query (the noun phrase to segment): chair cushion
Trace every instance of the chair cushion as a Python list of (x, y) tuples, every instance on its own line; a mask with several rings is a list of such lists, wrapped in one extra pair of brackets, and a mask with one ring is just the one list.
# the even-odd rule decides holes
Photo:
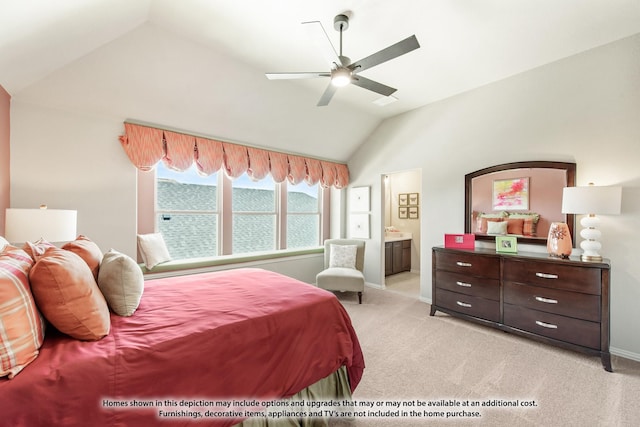
[(316, 277), (316, 283), (318, 287), (328, 290), (351, 291), (363, 291), (365, 283), (364, 276), (361, 271), (351, 268), (337, 267), (333, 267), (320, 272)]

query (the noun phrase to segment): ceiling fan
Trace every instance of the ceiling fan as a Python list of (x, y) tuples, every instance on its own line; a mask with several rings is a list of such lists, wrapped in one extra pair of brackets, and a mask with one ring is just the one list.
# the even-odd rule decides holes
[(327, 58), (332, 64), (331, 70), (327, 72), (302, 72), (266, 73), (267, 79), (303, 79), (323, 77), (330, 77), (330, 83), (318, 102), (317, 106), (327, 106), (338, 88), (351, 84), (361, 87), (385, 96), (389, 96), (398, 90), (359, 75), (360, 72), (405, 54), (420, 47), (415, 34), (409, 37), (358, 61), (351, 63), (350, 58), (342, 55), (342, 35), (349, 25), (349, 17), (344, 14), (339, 14), (334, 19), (334, 28), (340, 32), (340, 51), (338, 55), (319, 21), (302, 22), (307, 28), (315, 33), (314, 38), (322, 47)]

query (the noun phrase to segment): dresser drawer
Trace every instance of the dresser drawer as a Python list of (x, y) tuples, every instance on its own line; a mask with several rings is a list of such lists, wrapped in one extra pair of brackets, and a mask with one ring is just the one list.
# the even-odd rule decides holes
[(457, 253), (452, 252), (448, 253), (436, 252), (436, 263), (435, 268), (439, 270), (443, 270), (478, 276), (495, 279), (499, 279), (500, 266), (500, 262), (499, 258), (487, 256), (481, 256), (473, 254)]
[(505, 259), (504, 263), (503, 280), (546, 287), (562, 289), (597, 295), (601, 295), (601, 269), (597, 268), (583, 267), (572, 265), (564, 265), (554, 262), (527, 261), (514, 259)]
[(580, 293), (557, 289), (534, 286), (529, 286), (505, 281), (503, 290), (504, 294), (504, 303), (522, 306), (542, 311), (596, 322), (600, 322), (600, 296)]
[(443, 289), (468, 295), (480, 297), (489, 299), (499, 301), (500, 297), (500, 284), (498, 279), (490, 279), (464, 274), (438, 270), (436, 273), (436, 287)]
[(504, 324), (525, 331), (551, 338), (598, 350), (600, 350), (600, 324), (595, 322), (586, 321), (525, 308), (504, 303)]
[(462, 294), (441, 289), (436, 290), (435, 304), (439, 306), (471, 316), (480, 318), (496, 322), (500, 321), (500, 302), (478, 297)]

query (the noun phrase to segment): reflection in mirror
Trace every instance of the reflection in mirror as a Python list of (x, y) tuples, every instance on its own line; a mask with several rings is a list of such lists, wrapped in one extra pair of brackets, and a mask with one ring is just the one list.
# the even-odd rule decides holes
[(546, 245), (549, 228), (552, 222), (567, 222), (573, 242), (575, 243), (574, 227), (574, 214), (561, 214), (562, 194), (564, 186), (575, 186), (576, 163), (540, 161), (518, 162), (494, 166), (465, 175), (465, 233), (474, 233), (477, 240), (495, 240), (496, 235), (516, 235), (519, 242)]

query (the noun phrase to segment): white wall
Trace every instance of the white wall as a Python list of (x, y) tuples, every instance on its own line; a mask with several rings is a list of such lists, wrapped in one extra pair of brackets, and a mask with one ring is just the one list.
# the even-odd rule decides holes
[[(381, 206), (381, 172), (419, 168), (422, 172), (421, 231), (422, 248), (421, 271), (431, 271), (431, 253), (427, 248), (443, 244), (443, 234), (464, 232), (464, 175), (482, 168), (502, 163), (531, 160), (569, 161), (577, 163), (577, 184), (584, 185), (591, 181), (599, 185), (623, 185), (622, 216), (602, 217), (603, 255), (612, 261), (611, 302), (612, 351), (640, 360), (640, 334), (636, 333), (640, 320), (640, 265), (637, 261), (637, 243), (640, 232), (640, 35), (598, 48), (421, 108), (385, 121), (351, 159), (349, 164), (353, 186), (372, 185), (372, 240), (367, 244), (365, 272), (368, 283), (381, 283), (379, 267), (382, 223)], [(421, 274), (421, 298), (428, 301), (431, 297), (431, 275)], [(529, 250), (545, 250), (539, 246)]]
[(136, 169), (129, 161), (117, 138), (123, 131), (122, 118), (92, 116), (25, 104), (13, 101), (11, 119), (11, 206), (17, 208), (35, 208), (42, 204), (54, 209), (78, 209), (77, 233), (86, 235), (97, 243), (103, 251), (113, 248), (136, 258)]

